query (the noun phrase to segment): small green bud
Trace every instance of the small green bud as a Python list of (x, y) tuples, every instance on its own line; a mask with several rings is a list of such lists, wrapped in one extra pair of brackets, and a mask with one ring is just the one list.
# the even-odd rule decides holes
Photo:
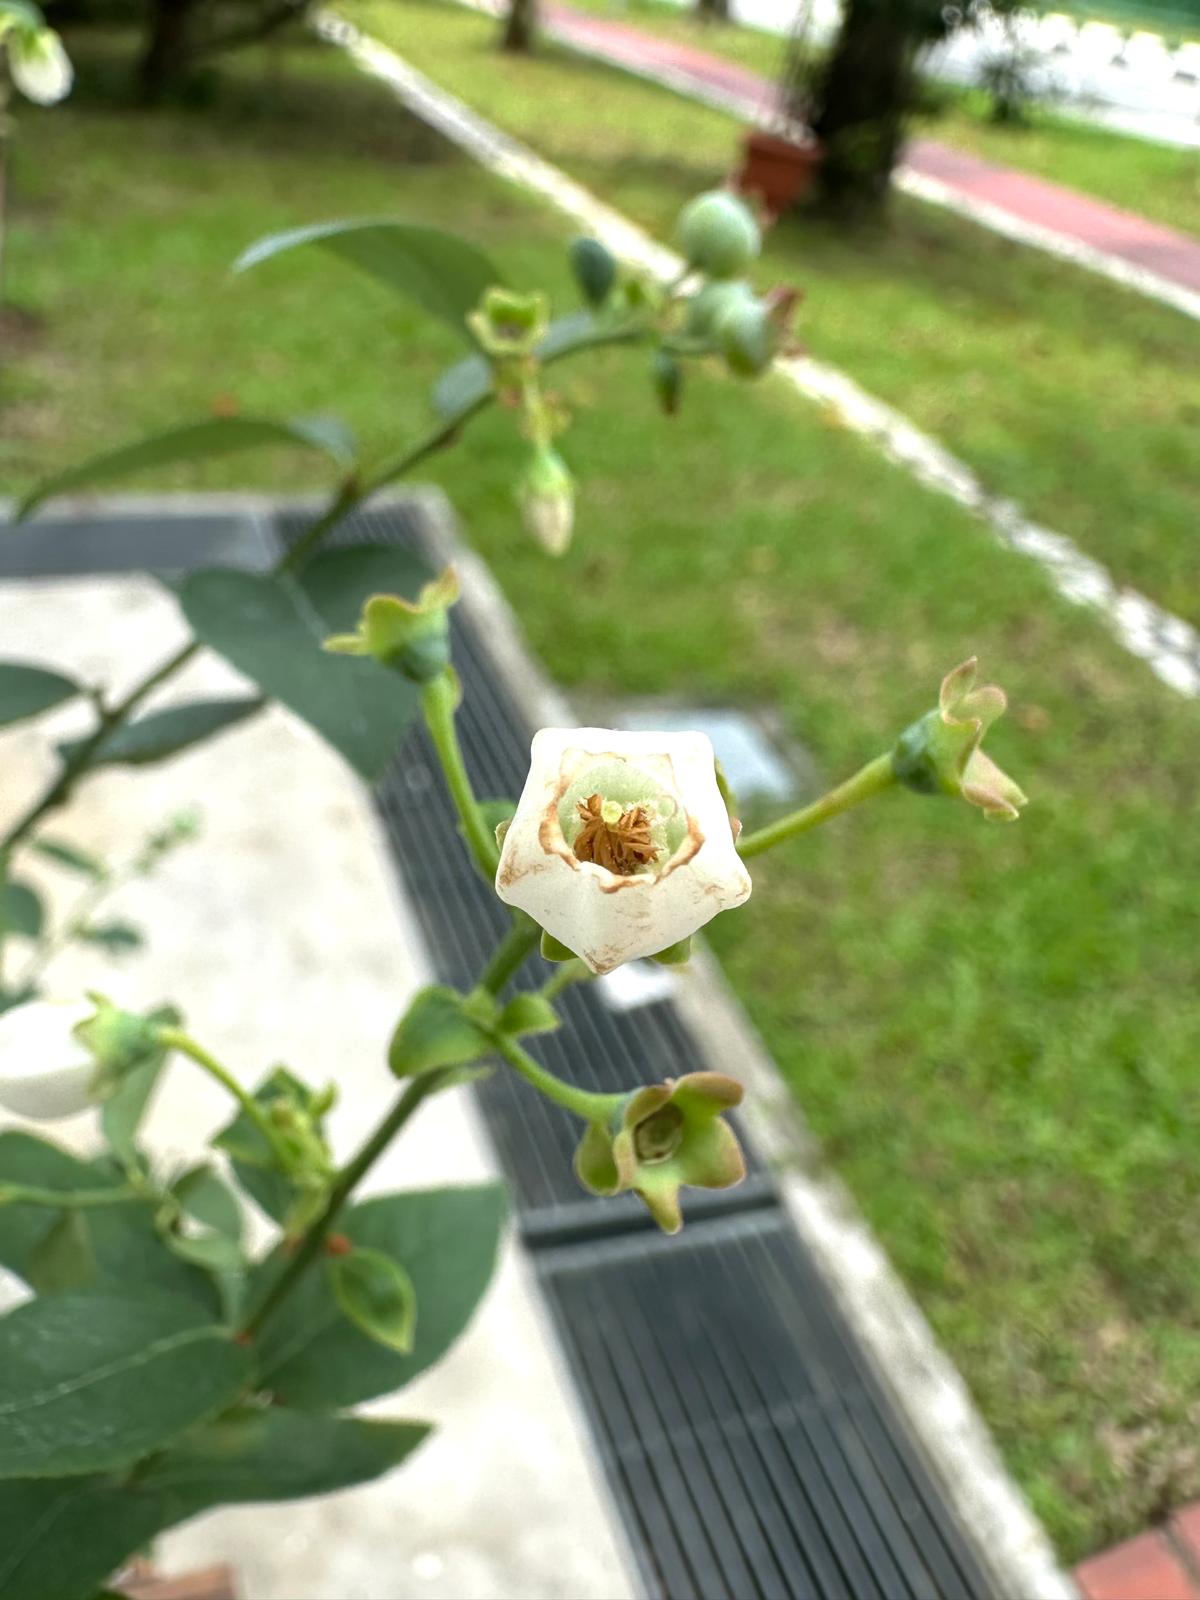
[(697, 197), (683, 209), (677, 225), (676, 236), (678, 244), (690, 266), (711, 279), (731, 279), (743, 274), (760, 252), (761, 236), (757, 222), (746, 204), (735, 195), (725, 190), (716, 190)]
[(427, 683), (444, 673), (450, 662), (449, 608), (459, 597), (458, 579), (450, 567), (439, 577), (422, 588), (415, 603), (393, 595), (375, 595), (366, 600), (357, 633), (333, 636), (326, 640), (323, 648), (332, 653), (370, 657), (414, 682)]
[(558, 453), (546, 443), (534, 447), (526, 469), (517, 486), (516, 494), (526, 529), (552, 556), (563, 555), (570, 544), (574, 525), (575, 485), (573, 477)]
[(467, 315), (466, 321), (483, 351), (494, 359), (531, 354), (549, 329), (549, 305), (546, 296), (539, 292), (524, 295), (493, 287), (486, 292), (479, 306)]
[(676, 357), (660, 348), (654, 352), (651, 371), (653, 385), (662, 411), (669, 416), (677, 414), (680, 406), (683, 378), (683, 369)]
[(592, 238), (584, 237), (573, 240), (569, 252), (570, 265), (585, 300), (592, 308), (600, 308), (606, 303), (616, 283), (618, 270), (616, 259), (604, 245)]

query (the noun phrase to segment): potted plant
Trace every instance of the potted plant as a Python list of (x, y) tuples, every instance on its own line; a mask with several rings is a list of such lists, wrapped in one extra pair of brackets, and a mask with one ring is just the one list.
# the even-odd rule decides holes
[(748, 130), (743, 143), (742, 164), (736, 179), (737, 189), (746, 196), (756, 198), (766, 215), (775, 219), (810, 194), (823, 151), (808, 122), (810, 69), (808, 39), (811, 18), (811, 2), (806, 0), (798, 10), (785, 42), (783, 65), (776, 87), (776, 104), (765, 122)]

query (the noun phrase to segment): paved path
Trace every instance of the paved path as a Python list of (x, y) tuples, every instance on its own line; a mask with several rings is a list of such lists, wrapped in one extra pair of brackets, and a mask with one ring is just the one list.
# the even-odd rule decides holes
[[(925, 199), (960, 210), (997, 231), (1082, 264), (1200, 318), (1200, 242), (1059, 185), (990, 163), (927, 139), (912, 140), (899, 179), (901, 186)], [(767, 79), (700, 49), (657, 37), (624, 23), (585, 14), (563, 5), (548, 6), (545, 23), (556, 38), (577, 50), (757, 122), (770, 120), (776, 113), (776, 87)]]

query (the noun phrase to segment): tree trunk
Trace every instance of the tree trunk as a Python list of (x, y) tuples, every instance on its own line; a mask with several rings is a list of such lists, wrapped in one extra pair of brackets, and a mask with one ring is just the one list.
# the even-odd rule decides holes
[(151, 0), (148, 36), (145, 49), (138, 68), (138, 79), (142, 100), (151, 104), (161, 101), (167, 92), (181, 81), (190, 62), (191, 23), (197, 0)]
[(819, 174), (818, 198), (828, 209), (841, 213), (878, 211), (885, 202), (902, 143), (905, 118), (913, 99), (913, 65), (916, 43), (899, 10), (876, 0), (848, 0), (838, 38), (817, 84), (813, 127), (825, 150)]
[(501, 46), (504, 50), (525, 53), (533, 50), (538, 28), (538, 15), (537, 0), (510, 0), (509, 8), (503, 27)]
[(729, 0), (695, 0), (695, 14), (701, 21), (728, 21), (730, 14)]

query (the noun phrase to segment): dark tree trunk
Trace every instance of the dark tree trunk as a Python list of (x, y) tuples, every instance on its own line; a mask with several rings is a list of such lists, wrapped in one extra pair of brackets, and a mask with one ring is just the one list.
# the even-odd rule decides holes
[(504, 50), (526, 53), (533, 49), (538, 27), (538, 15), (537, 0), (511, 0), (503, 28), (501, 46)]
[(876, 0), (848, 0), (839, 34), (816, 87), (813, 127), (824, 148), (817, 196), (827, 209), (842, 213), (877, 211), (883, 206), (901, 149), (905, 119), (913, 100), (915, 40), (901, 9)]
[(703, 21), (728, 21), (730, 13), (729, 0), (695, 0), (695, 15)]
[(145, 49), (138, 68), (138, 81), (142, 99), (149, 104), (159, 102), (170, 89), (179, 83), (190, 64), (191, 26), (196, 0), (151, 0), (148, 34)]

